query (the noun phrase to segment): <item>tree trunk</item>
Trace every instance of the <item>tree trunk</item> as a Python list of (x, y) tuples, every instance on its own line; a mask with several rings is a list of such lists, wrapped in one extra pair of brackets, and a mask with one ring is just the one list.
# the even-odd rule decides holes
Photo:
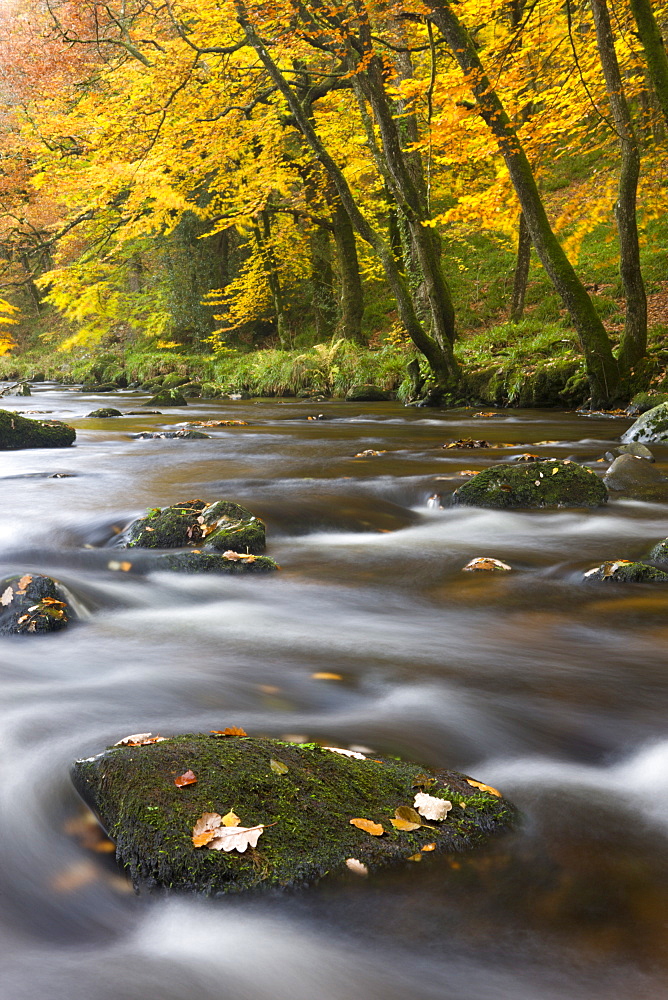
[(595, 407), (605, 406), (615, 400), (619, 379), (618, 364), (612, 353), (610, 341), (589, 297), (552, 230), (530, 165), (509, 118), (483, 67), (470, 36), (445, 0), (426, 0), (431, 19), (445, 39), (466, 77), (475, 96), (483, 118), (495, 137), (521, 205), (534, 246), (545, 269), (568, 310), (577, 331), (584, 358), (591, 391), (591, 404)]
[(336, 187), (340, 200), (357, 232), (377, 252), (396, 302), (401, 320), (407, 333), (417, 348), (429, 361), (440, 393), (454, 389), (458, 381), (459, 369), (450, 344), (441, 345), (424, 330), (418, 319), (406, 282), (398, 267), (391, 249), (379, 232), (372, 227), (357, 205), (343, 173), (326, 149), (309, 120), (300, 102), (246, 16), (242, 0), (237, 1), (237, 18), (246, 35), (249, 43), (255, 50), (273, 82), (285, 98), (297, 126)]
[(271, 293), (274, 309), (276, 328), (281, 348), (285, 349), (287, 345), (287, 328), (284, 307), (282, 288), (273, 250), (270, 243), (271, 235), (271, 226), (269, 212), (262, 211), (260, 215), (261, 225), (256, 224), (254, 228), (256, 240), (264, 264), (265, 272)]
[(519, 322), (523, 317), (531, 254), (531, 236), (523, 212), (519, 219), (517, 252), (514, 276), (512, 300), (509, 319), (514, 323)]
[(640, 152), (624, 90), (614, 45), (614, 40), (606, 0), (590, 0), (596, 30), (598, 50), (621, 152), (621, 165), (615, 214), (617, 222), (620, 248), (620, 272), (626, 298), (625, 328), (622, 337), (619, 354), (620, 369), (625, 372), (646, 354), (647, 338), (647, 303), (641, 269), (636, 210), (637, 190), (640, 168)]
[(630, 0), (631, 9), (638, 29), (638, 33), (646, 58), (650, 77), (665, 119), (668, 124), (668, 57), (661, 33), (653, 12), (651, 0)]
[(335, 195), (332, 219), (334, 231), (340, 287), (339, 333), (344, 338), (361, 344), (363, 340), (362, 335), (362, 321), (364, 306), (363, 289), (359, 269), (359, 264), (354, 229), (349, 216), (337, 195)]

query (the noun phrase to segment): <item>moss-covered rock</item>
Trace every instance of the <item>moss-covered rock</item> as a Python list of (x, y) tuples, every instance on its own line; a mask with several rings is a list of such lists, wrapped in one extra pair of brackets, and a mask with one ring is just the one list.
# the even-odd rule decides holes
[(202, 383), (195, 381), (190, 381), (180, 386), (180, 392), (187, 398), (197, 398), (201, 396), (202, 392)]
[(90, 412), (86, 416), (93, 418), (109, 418), (122, 416), (122, 412), (112, 407), (103, 407)]
[(153, 396), (142, 405), (147, 406), (157, 406), (161, 407), (176, 406), (186, 406), (187, 402), (184, 396), (176, 389), (170, 390), (161, 390)]
[(182, 548), (195, 546), (203, 549), (224, 552), (229, 550), (242, 553), (259, 554), (265, 550), (265, 524), (244, 507), (229, 501), (220, 500), (210, 504), (200, 500), (190, 500), (164, 509), (156, 508), (150, 510), (146, 516), (135, 521), (128, 530), (128, 546), (146, 548)]
[(549, 460), (511, 465), (507, 464), (493, 466), (477, 474), (455, 491), (452, 497), (452, 503), (490, 508), (586, 506), (591, 508), (607, 503), (607, 491), (605, 485), (593, 472), (569, 460)]
[(346, 401), (357, 402), (387, 401), (393, 398), (393, 393), (371, 384), (363, 384), (351, 387), (347, 392), (345, 397)]
[(113, 382), (109, 382), (99, 383), (95, 381), (90, 380), (83, 382), (80, 392), (109, 393), (114, 391), (119, 387)]
[(668, 538), (666, 538), (656, 544), (649, 553), (649, 559), (661, 564), (668, 564)]
[(664, 403), (668, 403), (668, 393), (640, 392), (634, 395), (625, 412), (630, 416), (636, 416), (642, 414), (659, 405)]
[(162, 379), (162, 387), (165, 389), (171, 389), (182, 386), (191, 381), (189, 376), (179, 375), (175, 373), (169, 373)]
[[(355, 858), (371, 870), (414, 857), (428, 843), (438, 852), (465, 851), (483, 842), (493, 833), (510, 829), (516, 816), (512, 805), (488, 788), (450, 770), (427, 772), (418, 765), (385, 759), (355, 759), (312, 744), (300, 745), (263, 738), (184, 735), (148, 745), (113, 747), (98, 756), (75, 762), (71, 771), (74, 784), (116, 844), (116, 855), (138, 889), (166, 888), (210, 893), (232, 893), (311, 884), (331, 872), (344, 872), (347, 859)], [(193, 826), (204, 813), (226, 814), (233, 809), (243, 827), (264, 826), (256, 848), (226, 852), (192, 845)], [(390, 822), (399, 806), (412, 807), (417, 791), (453, 803), (444, 821), (424, 820), (426, 826), (413, 831), (396, 830)], [(357, 817), (381, 824), (385, 832), (375, 837), (349, 822)], [(180, 788), (173, 781), (190, 769), (196, 775), (197, 782)]]
[(647, 443), (657, 443), (668, 442), (668, 403), (663, 403), (643, 413), (621, 437), (622, 443), (630, 443), (636, 441)]
[(63, 590), (52, 578), (35, 574), (17, 575), (3, 579), (0, 583), (0, 593), (2, 597), (0, 608), (0, 634), (26, 634), (24, 635), (59, 631), (66, 627), (76, 616)]
[(188, 551), (184, 552), (167, 553), (156, 558), (155, 569), (187, 573), (208, 573), (240, 575), (272, 572), (280, 568), (275, 561), (265, 556), (241, 554), (231, 551), (227, 554), (216, 552)]
[(660, 471), (651, 463), (645, 459), (631, 454), (623, 454), (614, 459), (604, 476), (604, 483), (608, 489), (623, 492), (632, 496), (643, 497), (649, 489), (654, 494), (665, 480)]
[(584, 574), (584, 579), (590, 581), (607, 581), (627, 583), (668, 583), (668, 572), (646, 563), (623, 560), (605, 562), (600, 566), (590, 570)]
[(0, 450), (12, 450), (34, 448), (50, 448), (71, 446), (76, 437), (76, 431), (70, 426), (57, 420), (38, 420), (26, 418), (7, 410), (0, 410)]

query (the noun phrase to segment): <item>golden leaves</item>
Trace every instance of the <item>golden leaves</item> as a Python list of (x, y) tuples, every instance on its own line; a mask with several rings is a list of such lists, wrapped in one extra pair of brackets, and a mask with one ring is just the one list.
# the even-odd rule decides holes
[(165, 741), (165, 738), (158, 736), (153, 737), (151, 733), (144, 733), (142, 734), (133, 734), (118, 741), (113, 746), (122, 746), (135, 747), (153, 744), (159, 742)]
[(174, 784), (179, 788), (196, 783), (198, 779), (197, 778), (192, 770), (188, 770), (174, 779)]
[(488, 785), (469, 778), (466, 778), (467, 783), (473, 787), (478, 789), (482, 791), (486, 791), (496, 797), (501, 798), (502, 796), (501, 792), (491, 786)]
[(390, 821), (395, 829), (405, 832), (411, 832), (418, 829), (423, 825), (420, 817), (416, 810), (408, 806), (400, 806), (395, 811), (395, 817)]
[(365, 818), (351, 818), (349, 821), (350, 824), (367, 833), (374, 837), (382, 836), (385, 832), (384, 828), (381, 824)]
[(490, 557), (478, 557), (469, 561), (462, 569), (462, 571), (476, 572), (480, 571), (495, 572), (499, 571), (504, 572), (511, 571), (512, 567), (500, 560)]
[(233, 736), (244, 737), (248, 735), (243, 728), (235, 726), (225, 728), (224, 730), (211, 730), (210, 733), (212, 737), (231, 737)]
[(284, 763), (273, 758), (271, 758), (269, 762), (271, 771), (279, 775), (284, 775), (289, 772), (289, 768)]
[(228, 853), (234, 851), (244, 853), (248, 847), (255, 847), (265, 828), (264, 824), (246, 828), (239, 825), (240, 819), (235, 813), (230, 812), (223, 817), (217, 813), (204, 813), (196, 822), (192, 832), (192, 843), (195, 848), (206, 846), (211, 850), (223, 851)]

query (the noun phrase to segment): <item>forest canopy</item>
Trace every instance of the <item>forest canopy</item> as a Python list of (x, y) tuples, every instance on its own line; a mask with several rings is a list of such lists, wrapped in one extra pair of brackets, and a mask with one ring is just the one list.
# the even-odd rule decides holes
[[(478, 234), (516, 254), (506, 316), (516, 322), (522, 317), (531, 254), (545, 272), (577, 337), (594, 405), (610, 404), (647, 349), (647, 308), (640, 253), (645, 226), (666, 215), (666, 130), (668, 123), (668, 62), (661, 32), (668, 18), (668, 5), (641, 0), (429, 0), (407, 4), (384, 0), (327, 3), (295, 0), (111, 0), (8, 0), (1, 9), (0, 256), (4, 324), (21, 312), (62, 316), (58, 346), (129, 336), (159, 345), (197, 343), (219, 352), (241, 343), (293, 346), (295, 333), (307, 325), (320, 343), (337, 337), (366, 344), (365, 299), (383, 289), (386, 331), (420, 358), (436, 397), (457, 387), (461, 363), (455, 347), (461, 324), (451, 286), (469, 262), (471, 238)], [(625, 320), (614, 338), (577, 270), (582, 240), (604, 224), (618, 259)], [(555, 171), (576, 161), (588, 164), (576, 181), (551, 196)]]

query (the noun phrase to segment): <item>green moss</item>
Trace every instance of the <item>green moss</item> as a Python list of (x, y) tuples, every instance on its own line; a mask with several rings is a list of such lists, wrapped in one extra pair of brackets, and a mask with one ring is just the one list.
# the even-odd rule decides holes
[(514, 465), (505, 464), (491, 467), (479, 473), (454, 492), (452, 499), (453, 503), (492, 508), (585, 506), (590, 507), (602, 505), (607, 502), (607, 491), (603, 482), (592, 472), (573, 462), (567, 461), (548, 460)]
[(606, 581), (626, 583), (668, 583), (668, 572), (645, 563), (621, 560), (614, 562), (606, 562), (596, 569), (588, 571), (585, 575), (585, 579), (595, 581)]
[(154, 548), (179, 548), (189, 546), (202, 536), (197, 520), (206, 506), (206, 501), (194, 500), (176, 504), (164, 509), (151, 508), (145, 517), (133, 522), (129, 530), (129, 547)]
[[(436, 851), (463, 851), (480, 843), (495, 831), (510, 828), (514, 818), (514, 808), (503, 799), (471, 787), (463, 775), (447, 771), (427, 773), (417, 765), (389, 760), (356, 760), (313, 745), (299, 745), (261, 738), (219, 738), (188, 734), (144, 747), (112, 748), (100, 756), (73, 764), (73, 781), (84, 798), (94, 809), (117, 846), (117, 855), (137, 887), (166, 887), (214, 893), (310, 883), (343, 866), (347, 858), (355, 857), (371, 869), (408, 858), (426, 843), (436, 843)], [(192, 826), (204, 812), (226, 813), (232, 808), (245, 826), (266, 825), (257, 847), (241, 855), (192, 847)], [(454, 806), (446, 820), (412, 832), (397, 832), (389, 822), (398, 806), (412, 805), (414, 794), (427, 786), (429, 794), (450, 800)], [(349, 824), (355, 816), (381, 823), (387, 833), (377, 838)], [(197, 783), (178, 790), (173, 779), (189, 769), (196, 773)], [(272, 758), (289, 768), (286, 774), (275, 774), (269, 765)]]
[(668, 537), (655, 545), (650, 552), (649, 557), (652, 560), (661, 563), (668, 563)]
[(258, 554), (265, 550), (265, 524), (242, 506), (229, 501), (222, 500), (209, 504), (200, 500), (189, 500), (164, 509), (154, 508), (148, 511), (146, 516), (135, 521), (129, 528), (128, 546), (155, 549), (196, 547), (223, 552), (229, 550), (246, 554)]
[(250, 560), (242, 558), (236, 559), (225, 556), (221, 553), (201, 552), (182, 552), (165, 554), (159, 557), (155, 569), (166, 569), (171, 571), (189, 573), (221, 573), (234, 575), (272, 572), (280, 568), (271, 558), (263, 556), (255, 556)]
[(3, 603), (0, 609), (0, 633), (22, 635), (59, 631), (67, 627), (76, 617), (63, 590), (52, 578), (35, 574), (16, 575), (0, 581), (0, 591), (3, 595)]
[(0, 450), (13, 450), (33, 448), (49, 448), (70, 446), (74, 441), (77, 435), (73, 427), (59, 421), (29, 419), (7, 410), (0, 410)]

